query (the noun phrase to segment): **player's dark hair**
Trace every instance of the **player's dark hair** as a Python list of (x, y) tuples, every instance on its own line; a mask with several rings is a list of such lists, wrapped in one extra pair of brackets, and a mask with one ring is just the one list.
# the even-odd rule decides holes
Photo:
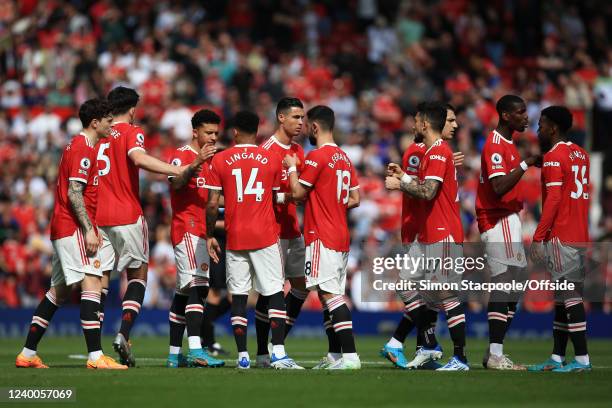
[(221, 120), (220, 116), (214, 112), (207, 109), (203, 109), (196, 112), (193, 116), (191, 120), (192, 128), (196, 129), (204, 124), (220, 124)]
[(496, 105), (496, 110), (500, 118), (501, 118), (502, 113), (509, 113), (513, 111), (517, 105), (524, 104), (524, 100), (520, 97), (515, 95), (508, 94), (501, 97), (498, 101)]
[(324, 131), (332, 131), (334, 127), (335, 121), (335, 116), (333, 110), (327, 106), (321, 105), (317, 105), (309, 110), (307, 113), (307, 117), (310, 122), (315, 122), (319, 124), (320, 128)]
[(280, 113), (284, 114), (289, 110), (294, 107), (303, 109), (304, 107), (300, 99), (292, 97), (283, 97), (278, 103), (276, 109), (276, 114), (277, 120)]
[(450, 111), (456, 112), (456, 108), (451, 104), (449, 103), (445, 103), (445, 106), (447, 110), (452, 110)]
[(423, 118), (425, 120), (430, 123), (433, 130), (437, 132), (441, 132), (444, 128), (446, 122), (447, 110), (447, 105), (439, 102), (422, 102), (417, 105), (417, 111)]
[(118, 86), (110, 91), (107, 97), (108, 102), (112, 105), (112, 111), (113, 115), (119, 115), (123, 114), (127, 112), (132, 108), (136, 106), (139, 100), (139, 96), (137, 92), (133, 89), (121, 86)]
[(556, 105), (554, 106), (550, 106), (542, 110), (541, 115), (545, 117), (554, 123), (559, 129), (562, 134), (565, 134), (572, 126), (573, 122), (573, 118), (571, 112), (564, 106), (560, 106)]
[(238, 130), (245, 133), (250, 134), (256, 134), (258, 129), (259, 123), (259, 119), (258, 115), (250, 111), (243, 110), (238, 112), (233, 119), (233, 126)]
[(110, 115), (112, 111), (111, 105), (105, 100), (101, 98), (94, 98), (86, 101), (80, 106), (78, 114), (84, 129), (90, 126), (91, 122), (95, 119), (101, 120), (105, 117)]

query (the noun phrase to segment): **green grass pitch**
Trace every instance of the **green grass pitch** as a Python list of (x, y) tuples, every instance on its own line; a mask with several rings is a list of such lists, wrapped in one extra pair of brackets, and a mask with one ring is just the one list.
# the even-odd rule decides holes
[[(138, 367), (124, 372), (97, 372), (85, 369), (84, 340), (79, 337), (57, 338), (50, 337), (43, 340), (38, 351), (52, 370), (14, 369), (14, 360), (22, 345), (22, 340), (0, 339), (0, 387), (76, 387), (76, 403), (46, 403), (42, 406), (133, 407), (243, 407), (361, 407), (406, 406), (426, 403), (430, 406), (571, 406), (612, 407), (612, 341), (594, 340), (589, 342), (591, 358), (594, 368), (593, 372), (572, 374), (515, 372), (495, 372), (482, 369), (480, 363), (486, 345), (484, 341), (468, 340), (467, 351), (472, 370), (466, 373), (446, 373), (422, 371), (406, 371), (392, 368), (389, 363), (377, 355), (386, 338), (366, 336), (357, 337), (357, 345), (363, 364), (362, 371), (351, 372), (250, 370), (245, 372), (235, 369), (233, 338), (223, 338), (222, 342), (232, 353), (225, 369), (168, 369), (164, 367), (167, 350), (167, 338), (136, 338), (134, 345)], [(516, 361), (529, 364), (543, 361), (550, 353), (551, 345), (548, 341), (508, 340), (505, 351)], [(288, 338), (287, 347), (290, 355), (306, 367), (313, 367), (326, 349), (326, 339)], [(112, 353), (111, 338), (103, 338), (107, 351)], [(448, 340), (444, 340), (445, 359), (452, 347)], [(7, 404), (3, 406), (36, 406), (28, 403)], [(249, 338), (250, 351), (255, 351), (254, 338)], [(414, 344), (414, 338), (410, 337), (406, 343)]]

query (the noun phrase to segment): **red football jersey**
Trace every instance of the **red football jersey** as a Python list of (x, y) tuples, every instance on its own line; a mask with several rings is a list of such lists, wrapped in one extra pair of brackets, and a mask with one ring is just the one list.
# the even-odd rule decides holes
[(143, 214), (139, 198), (139, 169), (127, 155), (134, 150), (144, 150), (145, 137), (142, 128), (122, 122), (113, 124), (108, 139), (100, 143), (97, 158), (100, 178), (99, 187), (99, 199), (103, 204), (97, 208), (97, 221), (99, 226), (114, 226), (132, 224)]
[[(534, 241), (549, 240), (554, 237), (565, 243), (585, 243), (589, 241), (588, 226), (588, 216), (590, 201), (590, 185), (589, 181), (590, 169), (590, 163), (588, 153), (579, 146), (570, 142), (560, 142), (544, 155), (542, 171), (542, 181), (543, 211), (541, 219), (534, 236)], [(557, 212), (553, 214), (546, 210), (546, 200), (553, 193), (553, 189), (560, 189), (560, 201)]]
[(436, 243), (451, 235), (455, 243), (462, 243), (464, 238), (460, 215), (458, 199), (458, 185), (452, 151), (447, 143), (440, 139), (433, 144), (425, 153), (419, 169), (419, 176), (421, 180), (433, 179), (441, 182), (435, 197), (431, 200), (422, 200), (422, 213), (421, 228), (418, 238), (419, 242), (428, 243)]
[[(405, 193), (402, 196), (402, 212), (401, 237), (404, 244), (412, 243), (415, 239), (421, 227), (422, 218), (419, 212), (422, 205), (422, 200), (416, 199)], [(402, 161), (402, 169), (410, 176), (418, 177), (419, 167), (426, 149), (425, 143), (412, 143), (404, 153)]]
[(328, 143), (312, 151), (306, 156), (304, 168), (299, 178), (300, 183), (312, 188), (306, 199), (304, 218), (304, 232), (305, 244), (308, 245), (319, 238), (326, 248), (342, 252), (348, 252), (350, 244), (350, 235), (347, 223), (347, 209), (349, 198), (349, 191), (359, 188), (358, 177), (353, 165), (347, 156), (336, 144)]
[(279, 238), (279, 229), (275, 217), (273, 205), (274, 200), (273, 191), (280, 190), (281, 162), (276, 154), (255, 145), (241, 144), (232, 147), (215, 155), (211, 163), (206, 187), (215, 190), (223, 190), (225, 202), (225, 227), (227, 238), (227, 249), (234, 250), (251, 250), (265, 248), (277, 242)]
[(60, 161), (53, 214), (51, 221), (51, 239), (54, 240), (73, 235), (79, 224), (77, 219), (74, 215), (68, 197), (68, 191), (69, 181), (77, 181), (87, 184), (83, 193), (86, 209), (91, 221), (95, 225), (98, 183), (98, 179), (95, 148), (90, 143), (86, 136), (82, 133), (75, 136), (65, 148)]
[[(197, 177), (192, 177), (188, 184), (180, 189), (176, 190), (170, 187), (171, 204), (172, 210), (171, 235), (172, 244), (175, 246), (180, 243), (186, 233), (205, 238), (206, 236), (205, 213), (205, 209), (208, 197), (208, 192), (206, 185), (209, 163), (203, 165), (201, 170)], [(191, 164), (196, 158), (198, 154), (190, 145), (185, 145), (174, 152), (170, 163), (176, 166), (183, 166)]]
[(491, 182), (492, 178), (505, 175), (520, 166), (520, 156), (514, 143), (506, 139), (497, 132), (493, 130), (486, 139), (481, 156), (481, 170), (480, 181), (477, 191), (476, 210), (478, 226), (481, 233), (493, 228), (499, 220), (511, 214), (521, 212), (523, 204), (519, 197), (518, 184), (500, 198), (494, 191)]
[[(260, 145), (265, 149), (274, 152), (280, 157), (282, 170), (281, 181), (281, 188), (279, 192), (286, 193), (291, 191), (287, 171), (282, 165), (282, 159), (288, 154), (296, 155), (298, 158), (297, 170), (301, 173), (304, 161), (304, 152), (302, 147), (297, 143), (293, 142), (289, 145), (282, 144), (274, 135)], [(295, 202), (291, 202), (284, 204), (275, 204), (275, 213), (280, 229), (280, 239), (293, 239), (301, 236), (301, 232), (297, 215), (297, 208)]]

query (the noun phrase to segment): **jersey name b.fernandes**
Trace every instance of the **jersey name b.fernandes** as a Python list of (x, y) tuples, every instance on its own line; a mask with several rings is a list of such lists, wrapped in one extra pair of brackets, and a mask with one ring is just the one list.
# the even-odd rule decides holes
[(359, 188), (358, 178), (354, 167), (348, 157), (337, 145), (328, 143), (312, 151), (306, 156), (304, 168), (299, 177), (299, 182), (311, 188), (306, 200), (304, 218), (304, 236), (305, 244), (308, 245), (316, 240), (321, 240), (326, 248), (341, 252), (348, 252), (350, 244), (350, 235), (347, 223), (347, 210), (350, 191)]

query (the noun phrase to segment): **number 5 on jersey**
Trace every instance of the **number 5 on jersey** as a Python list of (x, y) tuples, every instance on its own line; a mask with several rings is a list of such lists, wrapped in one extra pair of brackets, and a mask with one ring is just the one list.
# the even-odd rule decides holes
[(99, 167), (98, 174), (99, 176), (103, 176), (107, 175), (110, 171), (111, 165), (110, 158), (105, 154), (105, 150), (109, 149), (110, 143), (102, 143), (99, 148), (97, 158), (98, 162), (102, 161), (103, 162), (105, 163), (104, 167), (100, 166)]

